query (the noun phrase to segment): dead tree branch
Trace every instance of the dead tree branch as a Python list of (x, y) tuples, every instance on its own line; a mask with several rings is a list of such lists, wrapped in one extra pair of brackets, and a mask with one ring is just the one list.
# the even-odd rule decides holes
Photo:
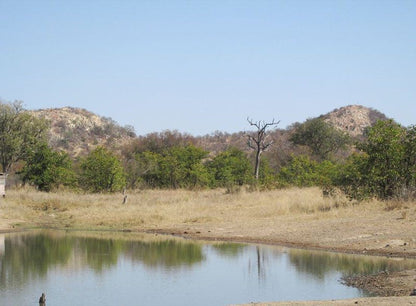
[(269, 140), (269, 136), (266, 132), (267, 128), (276, 126), (281, 122), (274, 119), (273, 118), (272, 122), (260, 121), (254, 121), (248, 117), (247, 120), (251, 127), (253, 126), (258, 130), (250, 134), (247, 134), (248, 139), (247, 140), (247, 144), (249, 148), (255, 150), (256, 154), (255, 165), (255, 169), (254, 174), (257, 181), (259, 176), (260, 158), (261, 154), (265, 151), (273, 144), (273, 140)]

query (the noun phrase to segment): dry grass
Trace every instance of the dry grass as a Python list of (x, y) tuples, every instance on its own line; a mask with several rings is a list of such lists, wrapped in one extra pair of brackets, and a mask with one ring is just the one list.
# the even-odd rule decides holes
[(179, 190), (157, 190), (135, 191), (128, 193), (127, 204), (122, 204), (123, 198), (122, 194), (80, 194), (62, 191), (57, 193), (42, 193), (29, 188), (17, 190), (9, 191), (2, 209), (15, 218), (24, 220), (30, 224), (45, 226), (87, 228), (115, 228), (120, 229), (127, 228), (140, 229), (145, 228), (149, 229), (174, 227), (179, 224), (209, 224), (227, 222), (234, 222), (243, 223), (249, 220), (263, 220), (286, 215), (312, 215), (319, 218), (331, 211), (344, 209), (353, 205), (342, 196), (332, 197), (323, 197), (320, 188), (294, 188), (262, 192), (258, 191), (252, 192), (243, 191), (231, 194), (222, 189), (197, 191)]

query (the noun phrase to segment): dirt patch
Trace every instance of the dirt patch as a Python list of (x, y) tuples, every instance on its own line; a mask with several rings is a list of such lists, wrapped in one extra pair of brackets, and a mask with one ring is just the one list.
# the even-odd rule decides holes
[(388, 273), (390, 272), (382, 272), (372, 275), (363, 275), (344, 277), (342, 280), (343, 283), (349, 286), (360, 288), (374, 295), (379, 296), (409, 296), (412, 290), (409, 290), (409, 284), (416, 283), (416, 269), (415, 269), (405, 271)]
[(243, 305), (270, 306), (317, 306), (315, 305), (324, 306), (331, 306), (335, 305), (340, 306), (354, 305), (377, 306), (405, 305), (416, 305), (416, 297), (376, 297), (374, 298), (368, 298), (352, 299), (342, 300), (320, 301), (315, 301), (293, 302), (279, 302), (259, 303), (255, 303), (245, 304)]

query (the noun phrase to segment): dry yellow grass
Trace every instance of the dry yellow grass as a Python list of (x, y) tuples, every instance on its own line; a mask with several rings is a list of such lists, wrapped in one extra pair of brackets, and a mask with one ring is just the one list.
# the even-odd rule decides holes
[(10, 217), (40, 226), (72, 227), (87, 228), (160, 228), (173, 227), (178, 224), (190, 224), (201, 223), (205, 224), (221, 222), (238, 222), (244, 220), (259, 220), (272, 218), (277, 216), (306, 214), (318, 217), (325, 214), (338, 207), (348, 207), (353, 205), (344, 198), (323, 197), (319, 188), (295, 188), (262, 192), (258, 191), (252, 192), (242, 191), (238, 193), (228, 194), (222, 189), (197, 191), (181, 190), (157, 190), (133, 191), (128, 194), (127, 204), (122, 204), (123, 198), (122, 194), (86, 194), (69, 192), (47, 193), (38, 192), (30, 188), (17, 190), (9, 191), (6, 199), (1, 206), (4, 213)]

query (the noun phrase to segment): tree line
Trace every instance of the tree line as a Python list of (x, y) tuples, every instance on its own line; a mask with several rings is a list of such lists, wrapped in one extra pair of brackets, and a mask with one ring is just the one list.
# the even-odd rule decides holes
[(49, 191), (62, 187), (86, 190), (90, 192), (114, 192), (129, 188), (186, 188), (190, 189), (205, 188), (226, 188), (231, 191), (242, 186), (254, 186), (258, 188), (281, 188), (291, 186), (319, 186), (323, 188), (339, 188), (352, 198), (361, 199), (376, 197), (382, 199), (398, 198), (403, 199), (416, 199), (416, 126), (404, 127), (391, 120), (378, 121), (375, 125), (369, 128), (362, 139), (353, 139), (321, 118), (310, 119), (293, 127), (289, 139), (295, 150), (277, 166), (273, 155), (267, 156), (260, 154), (273, 144), (273, 140), (267, 139), (278, 122), (249, 121), (250, 126), (257, 130), (245, 134), (248, 149), (255, 149), (250, 151), (230, 146), (220, 152), (210, 152), (199, 146), (190, 135), (167, 132), (139, 137), (118, 152), (99, 146), (83, 158), (71, 159), (66, 152), (53, 150), (47, 143), (46, 134), (48, 123), (31, 115), (22, 106), (20, 102), (0, 103), (0, 159), (4, 173), (15, 172), (24, 184), (32, 184), (42, 191)]

